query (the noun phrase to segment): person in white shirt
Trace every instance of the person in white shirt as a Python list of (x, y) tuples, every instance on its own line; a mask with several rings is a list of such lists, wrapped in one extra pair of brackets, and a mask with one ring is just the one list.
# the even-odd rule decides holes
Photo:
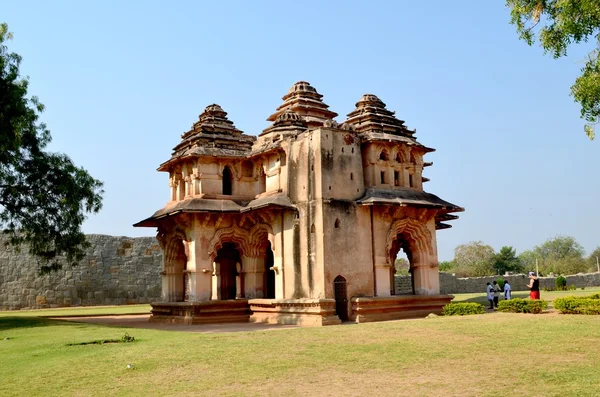
[(490, 303), (490, 305), (489, 309), (494, 309), (494, 290), (491, 284), (491, 283), (488, 282), (486, 291), (487, 293), (487, 298)]
[(504, 296), (505, 300), (510, 300), (511, 298), (511, 287), (507, 280), (504, 280)]

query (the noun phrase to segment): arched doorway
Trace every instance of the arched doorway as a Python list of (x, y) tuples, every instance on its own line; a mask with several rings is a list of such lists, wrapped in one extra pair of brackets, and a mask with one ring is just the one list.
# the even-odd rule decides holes
[(347, 281), (343, 276), (339, 275), (334, 279), (334, 294), (335, 302), (336, 314), (340, 319), (342, 321), (348, 321), (348, 308), (347, 285)]
[(237, 264), (241, 262), (241, 257), (234, 243), (224, 243), (222, 247), (217, 251), (217, 255), (215, 262), (219, 267), (219, 286), (218, 284), (219, 291), (218, 295), (220, 300), (234, 299), (236, 298), (237, 288), (236, 284), (237, 270)]
[(265, 288), (264, 297), (268, 299), (275, 299), (275, 271), (271, 270), (274, 265), (274, 257), (270, 242), (269, 242), (266, 249), (265, 264)]
[(393, 264), (391, 268), (390, 279), (391, 295), (414, 295), (414, 278), (412, 277), (413, 263), (411, 248), (407, 239), (400, 233), (392, 245), (392, 252), (391, 252)]
[(225, 195), (232, 195), (232, 173), (228, 165), (223, 169), (222, 176), (222, 194)]
[(187, 291), (187, 274), (186, 272), (187, 258), (184, 245), (182, 239), (176, 238), (172, 238), (167, 244), (165, 251), (164, 263), (165, 277), (167, 277), (167, 291), (163, 291), (165, 300), (171, 302), (181, 302), (189, 299)]

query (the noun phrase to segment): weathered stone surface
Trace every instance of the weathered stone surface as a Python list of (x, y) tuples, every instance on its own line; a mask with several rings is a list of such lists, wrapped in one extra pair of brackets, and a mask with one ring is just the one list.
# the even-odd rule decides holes
[(37, 259), (29, 254), (27, 247), (23, 246), (19, 252), (12, 247), (4, 245), (4, 240), (0, 236), (0, 310), (70, 306), (79, 306), (146, 303), (152, 302), (160, 299), (161, 291), (160, 272), (162, 268), (162, 251), (153, 237), (138, 238), (118, 237), (103, 235), (87, 235), (88, 239), (92, 245), (88, 250), (87, 255), (76, 267), (67, 266), (56, 272), (46, 275), (39, 275), (39, 265)]
[[(163, 208), (133, 226), (158, 228), (157, 237), (165, 253), (162, 281), (162, 303), (153, 310), (153, 316), (186, 322), (207, 319), (206, 310), (225, 310), (229, 302), (217, 307), (215, 303), (247, 299), (252, 313), (251, 321), (306, 325), (325, 325), (351, 320), (362, 322), (429, 314), (440, 310), (451, 297), (440, 297), (437, 253), (436, 230), (451, 227), (444, 222), (454, 220), (463, 209), (425, 191), (423, 171), (429, 164), (422, 159), (433, 150), (419, 143), (414, 135), (377, 96), (369, 94), (362, 97), (345, 122), (340, 124), (315, 88), (304, 80), (293, 85), (279, 107), (268, 119), (273, 123), (256, 138), (245, 135), (233, 125), (219, 105), (208, 106), (190, 131), (185, 133), (168, 161), (160, 165), (159, 171), (169, 172), (169, 199)], [(408, 255), (412, 279), (409, 293), (427, 298), (386, 298), (395, 296), (393, 263), (400, 249)], [(127, 257), (127, 246), (116, 247), (118, 255)], [(122, 280), (119, 272), (104, 275), (108, 278)], [(193, 305), (208, 302), (199, 313)], [(239, 319), (225, 315), (224, 319)]]

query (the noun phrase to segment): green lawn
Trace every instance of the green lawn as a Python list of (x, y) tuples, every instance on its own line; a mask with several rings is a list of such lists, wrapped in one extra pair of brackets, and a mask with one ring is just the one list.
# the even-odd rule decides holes
[[(0, 396), (74, 395), (79, 396), (135, 396), (158, 395), (183, 396), (307, 395), (330, 396), (400, 395), (421, 396), (488, 396), (509, 395), (532, 396), (596, 396), (600, 386), (600, 318), (592, 316), (569, 316), (552, 313), (537, 315), (493, 313), (466, 317), (449, 317), (315, 328), (298, 328), (266, 331), (211, 334), (121, 328), (60, 321), (37, 317), (0, 317)], [(137, 339), (134, 343), (75, 346), (66, 344), (121, 337), (126, 331)], [(134, 364), (134, 369), (127, 369), (127, 364)]]
[(92, 315), (97, 316), (135, 314), (149, 314), (151, 309), (150, 304), (142, 304), (138, 305), (107, 306), (95, 307), (88, 306), (84, 307), (71, 307), (50, 309), (30, 310), (6, 311), (0, 311), (0, 317), (63, 317), (84, 316), (88, 316)]
[[(559, 297), (572, 296), (588, 296), (600, 292), (600, 287), (594, 287), (583, 290), (580, 289), (568, 291), (540, 291), (541, 299), (548, 301), (551, 301)], [(469, 293), (467, 294), (453, 294), (455, 297), (453, 302), (475, 302), (480, 303), (486, 306), (489, 304), (485, 293)], [(512, 291), (512, 298), (529, 298), (529, 291)], [(503, 300), (502, 295), (499, 300)]]

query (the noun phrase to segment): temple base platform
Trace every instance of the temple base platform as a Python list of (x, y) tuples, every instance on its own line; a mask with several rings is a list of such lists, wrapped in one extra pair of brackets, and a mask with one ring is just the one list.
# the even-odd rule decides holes
[[(246, 322), (306, 326), (323, 326), (341, 324), (340, 318), (336, 315), (334, 299), (237, 299), (233, 300), (216, 300), (196, 302), (160, 302), (152, 303), (152, 313), (149, 322), (188, 324)], [(387, 297), (355, 297), (350, 300), (351, 309), (349, 317), (350, 321), (358, 323), (424, 317), (431, 313), (440, 314), (443, 307), (453, 299), (453, 295), (396, 295)]]
[(351, 299), (352, 309), (350, 319), (358, 323), (424, 317), (431, 313), (437, 314), (441, 314), (443, 307), (450, 302), (455, 297), (451, 295), (395, 295), (387, 297), (356, 297)]
[(339, 317), (335, 314), (335, 299), (285, 299), (281, 300), (269, 299), (251, 299), (249, 302), (251, 314), (250, 321), (257, 323), (280, 324), (306, 326), (319, 326), (341, 324)]
[(250, 314), (248, 302), (246, 299), (237, 299), (233, 300), (217, 300), (194, 302), (157, 302), (151, 304), (152, 309), (149, 322), (187, 324), (219, 323), (242, 322), (248, 322)]

